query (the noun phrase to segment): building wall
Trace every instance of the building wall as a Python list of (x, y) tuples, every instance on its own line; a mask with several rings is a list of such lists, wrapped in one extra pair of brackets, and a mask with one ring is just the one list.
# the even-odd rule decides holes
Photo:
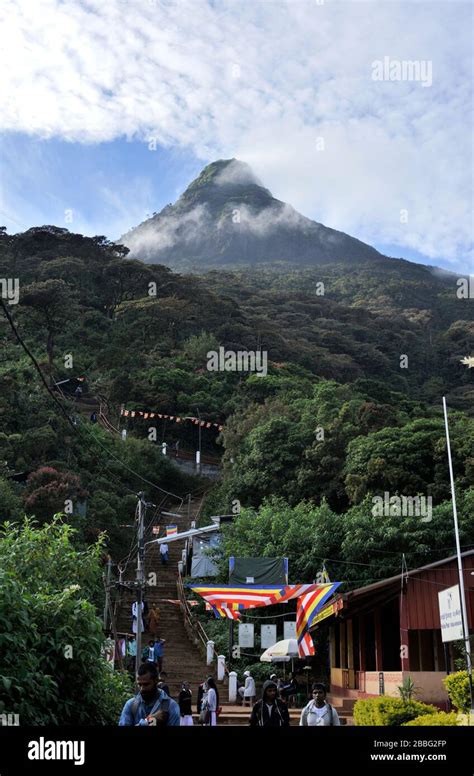
[[(384, 677), (384, 695), (400, 697), (398, 687), (403, 683), (403, 672), (399, 671), (400, 672), (382, 672)], [(365, 694), (370, 695), (379, 695), (379, 672), (366, 672), (365, 677)]]
[[(398, 687), (402, 685), (404, 679), (410, 677), (414, 682), (417, 689), (416, 700), (436, 705), (445, 710), (448, 696), (443, 684), (446, 673), (442, 671), (435, 672), (399, 672), (383, 672), (384, 678), (384, 696), (400, 697)], [(334, 696), (341, 696), (345, 695), (362, 698), (379, 696), (379, 672), (365, 672), (365, 692), (343, 690), (343, 674), (342, 669), (331, 668), (330, 691)]]

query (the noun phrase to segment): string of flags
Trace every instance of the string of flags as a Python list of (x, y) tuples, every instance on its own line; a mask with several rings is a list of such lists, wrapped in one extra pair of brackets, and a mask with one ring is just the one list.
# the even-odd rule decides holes
[[(226, 618), (234, 620), (240, 620), (240, 615), (239, 610), (243, 609), (243, 606), (239, 604), (224, 604), (220, 606), (216, 605), (212, 605), (206, 602), (205, 607), (206, 611), (212, 611), (217, 619), (221, 619)], [(253, 606), (248, 608), (254, 608)]]
[(207, 428), (215, 428), (219, 431), (223, 431), (223, 425), (191, 416), (183, 417), (148, 411), (131, 410), (123, 408), (121, 408), (121, 416), (134, 418), (139, 417), (145, 419), (151, 419), (155, 418), (164, 419), (179, 423), (189, 420), (195, 425)]
[[(178, 532), (178, 526), (174, 524), (170, 524), (172, 525), (167, 525), (165, 528), (165, 533), (166, 537), (173, 536), (171, 535), (176, 535)], [(152, 527), (152, 534), (155, 535), (159, 535), (161, 531), (161, 526), (157, 525)]]
[(309, 630), (316, 616), (326, 602), (339, 586), (340, 582), (335, 583), (287, 585), (281, 586), (264, 586), (252, 585), (237, 587), (221, 585), (187, 585), (190, 589), (206, 601), (206, 610), (213, 611), (215, 616), (219, 618), (226, 617), (230, 619), (239, 620), (241, 611), (246, 609), (275, 604), (297, 599), (297, 638), (299, 654), (303, 657), (315, 654), (314, 645)]

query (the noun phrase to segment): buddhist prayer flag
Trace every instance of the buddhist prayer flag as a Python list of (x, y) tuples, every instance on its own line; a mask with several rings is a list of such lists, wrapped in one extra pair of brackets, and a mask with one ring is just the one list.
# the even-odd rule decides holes
[(210, 607), (218, 619), (225, 618), (236, 620), (240, 619), (239, 604), (231, 604), (233, 605), (212, 606)]
[(269, 606), (305, 596), (312, 595), (313, 607), (310, 612), (312, 617), (330, 596), (341, 582), (331, 584), (283, 585), (248, 585), (237, 587), (230, 585), (187, 585), (191, 590), (199, 595), (212, 606), (221, 606), (233, 604), (241, 604), (240, 609), (247, 609), (258, 606)]
[[(317, 589), (307, 592), (298, 598), (296, 626), (298, 646), (300, 657), (304, 657), (310, 654), (314, 654), (314, 646), (309, 647), (309, 643), (306, 636), (309, 636), (309, 628), (317, 614), (321, 609), (329, 598), (341, 584), (340, 582), (312, 586)], [(307, 652), (308, 648), (313, 648), (313, 652)]]
[(179, 423), (185, 420), (190, 420), (193, 424), (208, 428), (214, 428), (219, 431), (223, 431), (223, 425), (218, 423), (203, 420), (193, 417), (187, 417), (185, 418), (177, 416), (172, 416), (165, 414), (150, 411), (130, 410), (121, 407), (121, 416), (128, 417), (140, 417), (145, 419), (157, 417), (161, 419), (164, 419)]
[(189, 585), (190, 589), (201, 597), (210, 604), (214, 606), (218, 606), (236, 604), (241, 604), (243, 609), (258, 606), (265, 606), (279, 601), (273, 600), (277, 593), (281, 595), (283, 590), (282, 586), (276, 585), (262, 586), (254, 585), (242, 586), (238, 587), (222, 585), (208, 585), (204, 586), (196, 585)]
[(315, 649), (313, 641), (311, 635), (307, 632), (303, 637), (301, 643), (298, 647), (300, 657), (307, 657), (315, 655)]

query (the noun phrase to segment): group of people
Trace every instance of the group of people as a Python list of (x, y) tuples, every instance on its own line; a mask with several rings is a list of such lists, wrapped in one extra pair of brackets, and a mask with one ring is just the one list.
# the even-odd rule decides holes
[[(278, 696), (289, 704), (298, 692), (298, 683), (296, 679), (296, 675), (292, 673), (288, 682), (278, 678), (276, 674), (271, 674), (269, 678), (276, 684)], [(256, 686), (255, 681), (249, 670), (244, 672), (244, 683), (238, 687), (238, 694), (243, 705), (253, 706), (256, 698)]]
[[(271, 678), (263, 684), (262, 698), (253, 705), (249, 723), (253, 727), (290, 727), (290, 718), (287, 695), (279, 690), (277, 678)], [(299, 726), (339, 726), (340, 722), (337, 712), (334, 708), (326, 699), (326, 691), (323, 683), (315, 683), (312, 687), (312, 698), (301, 711)]]
[[(183, 682), (177, 700), (171, 698), (165, 672), (158, 668), (157, 661), (146, 658), (139, 667), (137, 679), (139, 693), (127, 701), (122, 711), (119, 722), (119, 726), (193, 726), (192, 691), (188, 682)], [(252, 727), (290, 727), (290, 717), (287, 696), (274, 673), (263, 685), (262, 698), (255, 702), (256, 692), (255, 680), (247, 670), (242, 697), (244, 704), (247, 698), (252, 708), (248, 724)], [(312, 686), (312, 697), (302, 710), (299, 722), (299, 726), (339, 726), (340, 722), (336, 709), (326, 701), (326, 691), (323, 684), (317, 683)], [(219, 692), (213, 677), (209, 676), (198, 688), (197, 709), (200, 725), (216, 726), (221, 708), (219, 704)], [(151, 645), (145, 649), (154, 650)]]
[(164, 647), (166, 640), (159, 638), (149, 639), (148, 646), (143, 647), (142, 654), (142, 662), (154, 663), (161, 674), (163, 671)]
[(139, 607), (138, 602), (135, 601), (132, 605), (132, 631), (135, 635), (139, 628), (142, 633), (146, 631), (150, 633), (153, 637), (157, 638), (160, 619), (160, 610), (157, 603), (152, 603), (150, 607), (145, 599), (141, 605), (141, 617), (138, 616)]
[[(147, 660), (139, 666), (137, 678), (138, 694), (126, 702), (122, 711), (119, 722), (119, 726), (190, 726), (194, 725), (192, 705), (192, 691), (188, 682), (183, 681), (177, 702), (172, 698), (166, 680), (166, 673), (158, 670), (157, 663)], [(216, 726), (219, 709), (219, 694), (214, 678), (210, 676), (198, 687), (197, 710), (199, 717), (199, 723), (208, 726)]]

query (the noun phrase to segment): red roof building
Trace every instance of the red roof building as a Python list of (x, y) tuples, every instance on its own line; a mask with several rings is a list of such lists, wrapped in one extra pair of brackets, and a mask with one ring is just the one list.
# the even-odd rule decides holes
[[(330, 617), (314, 625), (311, 631), (323, 624), (330, 624), (330, 692), (334, 695), (356, 698), (375, 696), (381, 694), (399, 696), (398, 689), (405, 677), (410, 676), (418, 689), (417, 699), (433, 703), (444, 708), (447, 700), (447, 694), (442, 682), (447, 672), (455, 671), (453, 642), (442, 643), (438, 593), (459, 583), (457, 557), (453, 556), (437, 562), (337, 596), (332, 601), (333, 611)], [(474, 549), (462, 554), (463, 574), (466, 597), (467, 616), (470, 634), (474, 633)]]

